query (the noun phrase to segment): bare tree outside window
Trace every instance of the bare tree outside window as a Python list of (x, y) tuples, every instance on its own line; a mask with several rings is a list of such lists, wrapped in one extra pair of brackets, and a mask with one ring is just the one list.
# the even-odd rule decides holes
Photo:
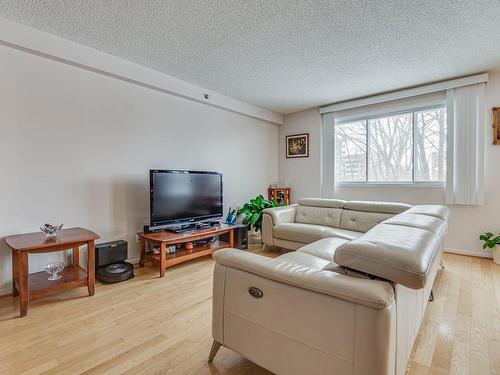
[(446, 175), (446, 107), (437, 107), (403, 113), (370, 118), (349, 122), (345, 122), (335, 125), (335, 181), (340, 182), (440, 182), (445, 181)]
[(369, 136), (369, 152), (368, 157), (369, 163), (368, 180), (385, 182), (396, 181), (412, 181), (412, 151), (413, 147), (412, 124), (412, 118), (411, 114), (400, 114), (388, 117), (381, 117), (368, 120)]
[(335, 128), (335, 148), (336, 170), (335, 179), (338, 181), (366, 181), (366, 130), (365, 121), (360, 122), (354, 122), (337, 125)]
[(446, 175), (446, 110), (442, 107), (433, 109), (415, 112), (415, 181), (445, 181)]

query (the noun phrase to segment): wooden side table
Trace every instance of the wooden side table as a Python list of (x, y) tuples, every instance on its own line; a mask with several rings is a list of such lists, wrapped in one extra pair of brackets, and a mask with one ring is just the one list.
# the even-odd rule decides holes
[[(234, 232), (235, 226), (225, 224), (221, 224), (210, 228), (195, 230), (187, 232), (179, 233), (165, 231), (150, 233), (138, 233), (140, 241), (140, 266), (143, 267), (146, 261), (151, 261), (159, 266), (160, 277), (164, 276), (166, 268), (171, 267), (179, 263), (200, 257), (210, 255), (218, 249), (234, 247)], [(203, 246), (196, 246), (191, 250), (179, 249), (174, 253), (167, 254), (167, 246), (200, 240), (218, 236), (225, 233), (229, 233), (229, 242), (226, 242), (218, 240)], [(160, 250), (160, 254), (149, 254), (145, 252), (146, 243), (159, 246)]]
[[(94, 241), (100, 237), (95, 232), (81, 228), (62, 229), (55, 238), (47, 238), (43, 232), (16, 235), (6, 237), (5, 241), (12, 250), (13, 296), (20, 295), (20, 316), (26, 316), (28, 308), (29, 301), (61, 290), (87, 285), (89, 296), (95, 295), (95, 254)], [(72, 264), (65, 267), (61, 274), (61, 280), (48, 281), (49, 276), (46, 272), (29, 273), (28, 257), (30, 253), (45, 253), (72, 249)], [(86, 245), (88, 250), (87, 272), (79, 266), (79, 249), (81, 245)]]

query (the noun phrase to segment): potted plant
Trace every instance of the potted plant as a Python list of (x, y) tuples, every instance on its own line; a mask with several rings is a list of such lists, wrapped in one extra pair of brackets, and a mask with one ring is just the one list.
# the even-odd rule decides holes
[(486, 232), (480, 235), (479, 240), (484, 241), (483, 248), (483, 249), (490, 248), (492, 252), (493, 258), (494, 263), (500, 265), (500, 247), (499, 247), (495, 245), (500, 245), (500, 235), (495, 236), (492, 232)]
[(276, 207), (280, 205), (274, 200), (267, 200), (261, 195), (259, 195), (253, 199), (251, 199), (249, 203), (245, 203), (237, 212), (238, 215), (244, 215), (243, 224), (247, 225), (250, 230), (253, 228), (256, 232), (260, 232), (262, 223), (263, 210), (268, 208)]

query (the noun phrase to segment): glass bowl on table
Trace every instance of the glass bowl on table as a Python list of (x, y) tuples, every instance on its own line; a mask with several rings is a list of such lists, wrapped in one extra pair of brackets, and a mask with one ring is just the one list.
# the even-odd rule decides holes
[(61, 279), (62, 277), (60, 274), (65, 267), (65, 264), (62, 262), (52, 262), (44, 266), (44, 271), (49, 274), (51, 275), (48, 279), (49, 281), (53, 281)]

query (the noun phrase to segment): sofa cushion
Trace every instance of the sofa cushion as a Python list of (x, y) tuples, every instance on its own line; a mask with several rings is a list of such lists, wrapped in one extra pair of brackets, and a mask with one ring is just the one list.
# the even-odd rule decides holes
[(403, 212), (411, 208), (412, 206), (407, 204), (401, 203), (390, 202), (374, 201), (345, 201), (343, 208), (347, 210), (351, 210), (367, 212), (371, 212), (391, 214), (395, 215)]
[(349, 240), (337, 237), (330, 237), (328, 238), (324, 238), (304, 246), (296, 251), (310, 254), (324, 259), (330, 262), (333, 261), (334, 255), (337, 248), (342, 245), (348, 242)]
[(400, 225), (424, 229), (435, 233), (440, 234), (445, 231), (446, 227), (446, 222), (439, 218), (432, 216), (421, 214), (416, 214), (408, 212), (404, 212), (389, 219), (384, 222), (384, 224)]
[(277, 259), (305, 267), (321, 270), (330, 264), (330, 261), (314, 255), (306, 253), (302, 253), (297, 251), (293, 252), (290, 252), (277, 257)]
[[(280, 256), (276, 258), (296, 265), (313, 269), (323, 270), (333, 272), (344, 275), (348, 275), (355, 277), (359, 277), (359, 275), (352, 272), (348, 269), (338, 265), (332, 260), (328, 261), (323, 258), (307, 253), (295, 252), (291, 252)], [(362, 278), (366, 278), (364, 274)], [(351, 272), (351, 274), (347, 273)]]
[(292, 250), (297, 250), (304, 246), (304, 243), (300, 242), (285, 240), (287, 239), (282, 239), (275, 237), (273, 240), (273, 246), (279, 247), (283, 249)]
[(339, 228), (349, 230), (360, 232), (366, 232), (372, 228), (376, 225), (392, 217), (394, 215), (392, 214), (385, 213), (367, 212), (351, 210), (343, 210), (341, 217)]
[(434, 205), (418, 205), (409, 209), (407, 212), (410, 213), (425, 215), (431, 216), (447, 221), (449, 216), (449, 210), (448, 208), (444, 206)]
[(273, 234), (276, 238), (299, 242), (306, 244), (316, 241), (323, 238), (332, 237), (339, 237), (347, 239), (353, 239), (361, 235), (363, 233), (318, 225), (298, 223), (284, 223), (273, 227)]
[(315, 207), (298, 205), (296, 209), (295, 222), (298, 223), (312, 224), (321, 225), (338, 228), (339, 227), (342, 210), (341, 208)]
[(362, 236), (355, 239), (339, 247), (335, 252), (334, 259), (337, 264), (365, 273), (398, 283), (410, 288), (421, 289), (426, 283), (428, 274), (437, 258), (441, 244), (440, 236), (428, 230), (400, 225), (395, 225), (382, 223), (376, 226)]
[(323, 266), (322, 269), (343, 274), (347, 274), (347, 269), (338, 265), (334, 260), (334, 254), (337, 248), (342, 245), (348, 242), (349, 240), (337, 237), (331, 237), (327, 238), (321, 239), (310, 244), (304, 246), (297, 250), (296, 253), (304, 253), (313, 256), (321, 258), (329, 262)]
[[(346, 268), (337, 264), (334, 260), (334, 255), (337, 248), (345, 243), (349, 242), (349, 240), (336, 237), (328, 237), (330, 238), (325, 238), (299, 248), (295, 253), (289, 253), (294, 254), (302, 253), (329, 261), (327, 265), (322, 265), (322, 270), (326, 270), (359, 278), (370, 278), (366, 274)], [(302, 258), (297, 258), (296, 261)]]

